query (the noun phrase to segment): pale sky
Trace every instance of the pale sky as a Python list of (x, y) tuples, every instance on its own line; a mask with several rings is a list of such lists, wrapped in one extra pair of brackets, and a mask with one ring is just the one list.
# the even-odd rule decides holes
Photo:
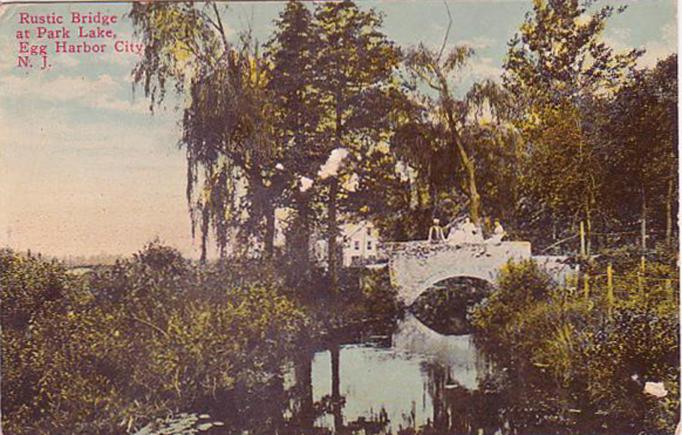
[[(108, 55), (77, 54), (51, 57), (52, 68), (44, 70), (17, 67), (17, 30), (27, 27), (18, 24), (19, 12), (68, 14), (72, 11), (123, 15), (130, 9), (128, 4), (4, 5), (0, 10), (0, 245), (57, 256), (106, 254), (129, 255), (157, 237), (188, 255), (197, 256), (198, 244), (192, 241), (185, 197), (185, 152), (178, 148), (180, 114), (171, 104), (163, 111), (152, 116), (142, 92), (133, 95), (130, 73), (138, 58), (134, 54)], [(532, 2), (511, 0), (449, 1), (454, 22), (449, 40), (452, 45), (469, 44), (477, 53), (466, 73), (464, 84), (474, 80), (499, 77), (507, 42), (518, 28)], [(643, 66), (653, 66), (657, 60), (677, 50), (676, 5), (675, 0), (641, 0), (625, 2), (630, 8), (610, 20), (603, 38), (615, 49), (644, 48), (648, 51), (639, 62)], [(431, 46), (440, 46), (447, 23), (447, 14), (442, 1), (385, 0), (360, 2), (362, 7), (374, 7), (385, 14), (384, 32), (402, 47), (424, 42)], [(267, 40), (283, 3), (275, 2), (230, 3), (225, 20), (233, 38), (250, 23), (259, 41)], [(124, 18), (112, 28), (120, 40), (132, 40), (132, 29), (128, 20)]]

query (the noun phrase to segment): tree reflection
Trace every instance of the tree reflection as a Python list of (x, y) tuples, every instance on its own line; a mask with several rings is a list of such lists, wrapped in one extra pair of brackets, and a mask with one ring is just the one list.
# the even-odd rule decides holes
[[(378, 413), (370, 412), (368, 417), (361, 416), (352, 421), (344, 422), (343, 410), (346, 404), (346, 397), (341, 394), (341, 347), (338, 342), (334, 342), (327, 347), (330, 354), (331, 388), (331, 394), (322, 396), (318, 401), (313, 401), (312, 363), (315, 355), (312, 351), (301, 352), (301, 356), (297, 359), (294, 371), (295, 375), (295, 385), (290, 391), (291, 396), (290, 407), (288, 411), (289, 417), (285, 423), (278, 432), (282, 433), (303, 434), (320, 434), (337, 433), (346, 434), (363, 433), (368, 435), (391, 433), (386, 430), (389, 420), (385, 409), (381, 408)], [(325, 424), (319, 420), (326, 416), (331, 416), (334, 427), (317, 427)]]
[(343, 418), (342, 411), (344, 403), (343, 404), (343, 399), (340, 393), (340, 348), (337, 342), (330, 347), (332, 380), (331, 391), (332, 411), (334, 418), (334, 428), (338, 433), (343, 427)]
[(504, 432), (504, 403), (496, 389), (490, 387), (492, 382), (487, 373), (480, 382), (480, 388), (473, 390), (469, 390), (458, 383), (452, 374), (453, 367), (445, 366), (431, 362), (424, 362), (421, 367), (426, 375), (425, 388), (432, 399), (433, 407), (432, 419), (419, 429), (416, 433), (431, 434), (439, 434), (448, 433), (486, 435)]

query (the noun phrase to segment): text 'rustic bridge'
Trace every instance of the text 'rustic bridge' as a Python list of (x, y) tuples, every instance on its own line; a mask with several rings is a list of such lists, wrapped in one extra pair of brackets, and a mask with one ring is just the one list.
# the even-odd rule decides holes
[(425, 291), (437, 283), (446, 279), (460, 277), (468, 277), (480, 279), (495, 284), (500, 269), (510, 260), (522, 260), (533, 259), (559, 282), (564, 283), (567, 275), (572, 269), (561, 261), (566, 257), (540, 256), (531, 256), (531, 242), (513, 241), (494, 243), (464, 243), (456, 245), (447, 243), (435, 243), (427, 241), (385, 243), (384, 249), (389, 261), (389, 270), (392, 283), (398, 290), (398, 296), (401, 301), (409, 306)]

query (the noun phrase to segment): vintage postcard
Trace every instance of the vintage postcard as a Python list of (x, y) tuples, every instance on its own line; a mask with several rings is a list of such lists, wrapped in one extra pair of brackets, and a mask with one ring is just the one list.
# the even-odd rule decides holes
[(361, 434), (426, 435), (671, 434), (680, 430), (679, 233), (677, 1), (653, 0), (96, 1), (9, 1), (0, 2), (0, 208), (1, 432), (5, 434)]

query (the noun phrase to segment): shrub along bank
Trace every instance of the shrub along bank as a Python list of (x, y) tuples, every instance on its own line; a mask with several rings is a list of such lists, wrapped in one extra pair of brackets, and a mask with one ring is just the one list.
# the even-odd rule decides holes
[(356, 271), (343, 274), (339, 290), (332, 292), (320, 273), (308, 282), (292, 287), (285, 262), (231, 259), (201, 266), (184, 258), (175, 250), (154, 242), (130, 258), (79, 276), (69, 271), (60, 263), (4, 250), (0, 250), (0, 286), (2, 334), (2, 431), (13, 434), (94, 433), (132, 433), (156, 420), (181, 426), (191, 420), (199, 424), (206, 419), (189, 417), (206, 414), (230, 431), (250, 430), (254, 433), (274, 433), (285, 424), (284, 417), (278, 420), (267, 416), (284, 416), (290, 403), (283, 385), (285, 363), (327, 341), (336, 341), (385, 327), (395, 320), (400, 308), (385, 273)]
[(505, 388), (514, 392), (514, 401), (509, 417), (521, 432), (532, 432), (532, 428), (583, 433), (673, 433), (679, 418), (679, 340), (677, 295), (679, 272), (671, 256), (659, 255), (656, 261), (642, 263), (624, 251), (583, 267), (584, 275), (566, 288), (554, 285), (551, 279), (532, 262), (510, 263), (502, 273), (497, 290), (474, 311), (472, 318), (481, 345), (507, 374)]
[[(238, 264), (197, 268), (172, 249), (157, 245), (151, 245), (134, 257), (87, 277), (77, 277), (67, 272), (62, 265), (4, 251), (0, 253), (0, 283), (2, 302), (2, 420), (4, 433), (123, 433), (140, 427), (154, 418), (185, 410), (221, 412), (214, 404), (224, 409), (277, 379), (284, 359), (297, 345), (310, 325), (310, 318), (288, 298), (272, 271)], [(248, 406), (236, 406), (235, 419), (247, 420)]]

